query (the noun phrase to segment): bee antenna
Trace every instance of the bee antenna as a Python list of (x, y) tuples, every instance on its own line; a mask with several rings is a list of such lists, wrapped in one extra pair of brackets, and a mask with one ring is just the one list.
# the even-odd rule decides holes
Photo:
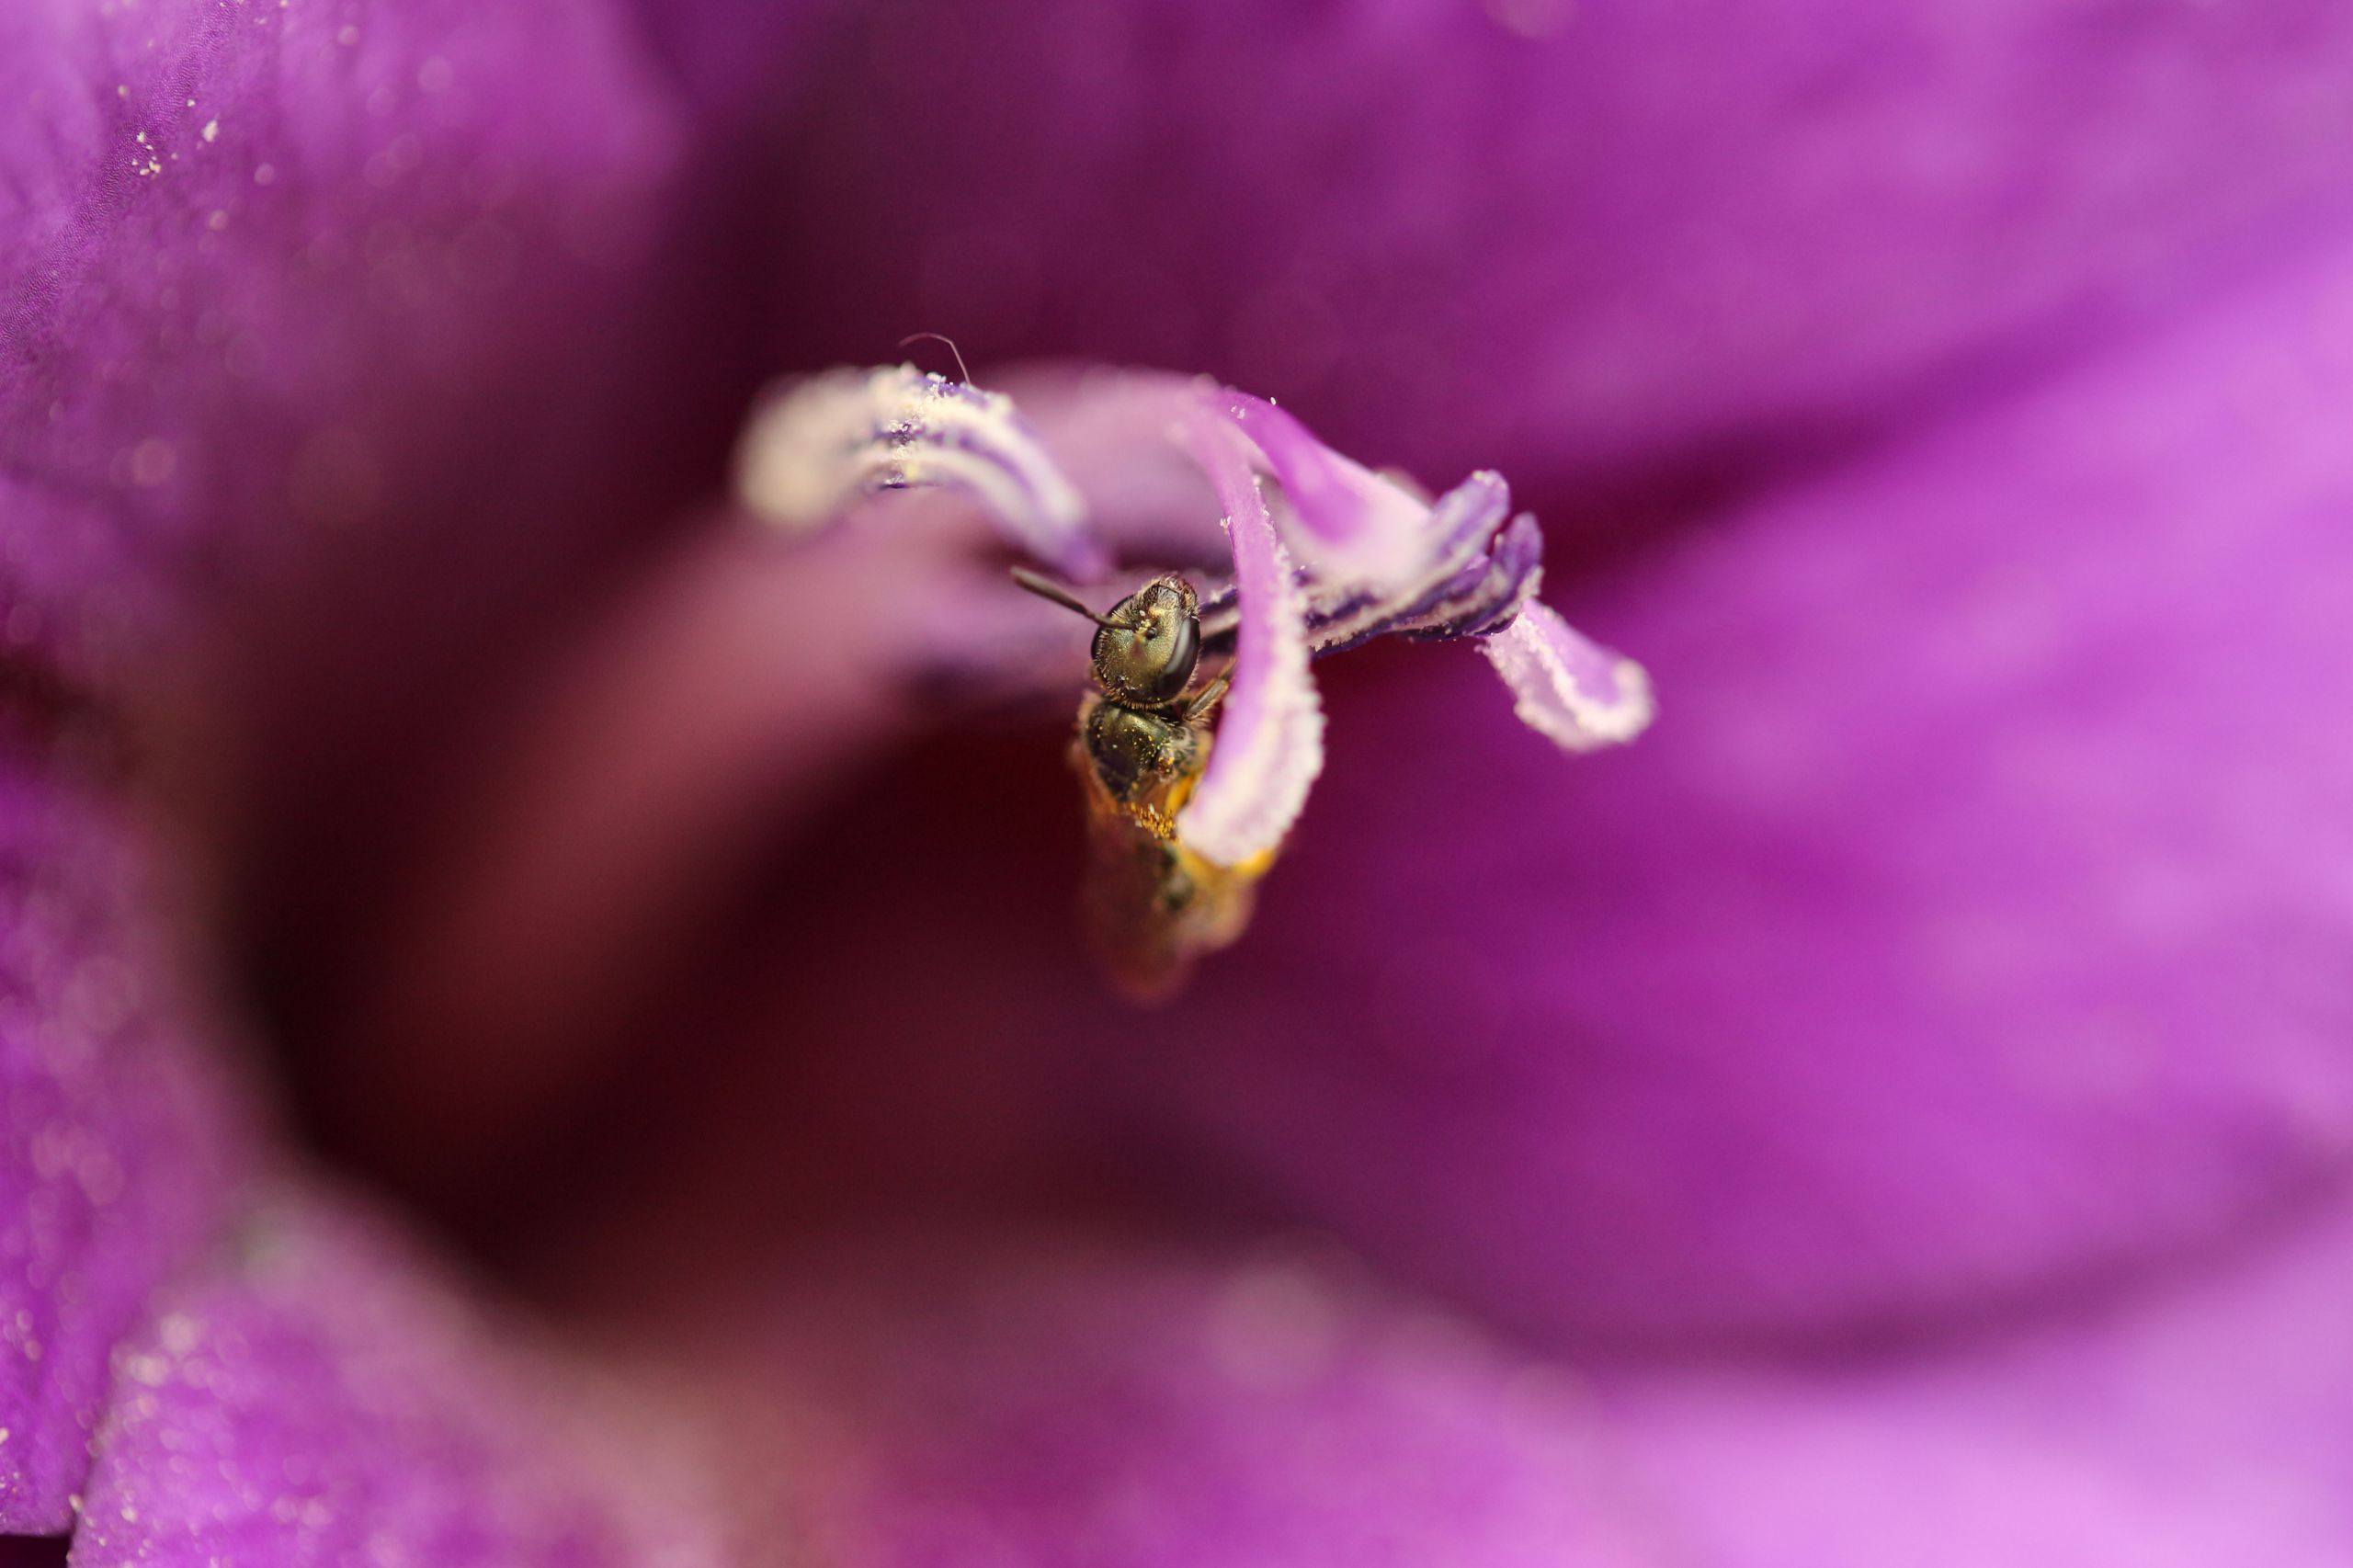
[(1074, 611), (1100, 626), (1123, 631), (1129, 624), (1099, 615), (1063, 587), (1023, 568), (1014, 566), (1010, 572), (1017, 584), (1028, 591)]
[(899, 341), (896, 347), (903, 348), (915, 342), (926, 339), (935, 340), (948, 347), (959, 368), (960, 378), (968, 387), (974, 384), (959, 348), (952, 339), (940, 333), (926, 331), (912, 334)]

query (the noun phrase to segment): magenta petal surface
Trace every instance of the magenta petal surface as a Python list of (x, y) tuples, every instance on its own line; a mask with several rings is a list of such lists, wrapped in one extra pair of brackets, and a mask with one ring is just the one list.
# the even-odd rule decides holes
[(719, 1521), (666, 1418), (606, 1389), (578, 1384), (525, 1344), (501, 1335), (429, 1258), (346, 1203), (290, 1194), (262, 1209), (222, 1260), (165, 1294), (150, 1324), (118, 1355), (115, 1391), (72, 1556), (75, 1568), (207, 1568), (215, 1563), (397, 1563), (440, 1568), (634, 1568), (650, 1563), (691, 1568), (739, 1560), (718, 1550)]
[(69, 1495), (80, 1490), (108, 1382), (107, 1358), (158, 1279), (211, 1233), (241, 1161), (244, 1119), (230, 1095), (225, 1066), (188, 1019), (197, 1011), (174, 983), (171, 957), (146, 905), (156, 893), (142, 845), (115, 819), (117, 807), (0, 772), (0, 1531), (60, 1532), (70, 1523)]
[(1419, 660), (1360, 696), (1333, 683), (1324, 784), (1247, 945), (1199, 993), (1159, 1088), (1317, 1212), (1524, 1322), (1621, 1338), (1720, 1335), (1961, 1312), (2208, 1240), (2297, 1194), (2353, 1155), (2352, 753), (2335, 717), (2353, 707), (2353, 337), (2344, 326), (2345, 251), (2321, 250), (2158, 336), (2053, 376), (1825, 479), (1755, 505), (1570, 608), (1580, 624), (1644, 654), (1666, 714), (1639, 747), (1570, 766), (1514, 727), (1470, 672)]
[(884, 1244), (813, 1259), (807, 1282), (732, 1301), (705, 1349), (712, 1371), (733, 1391), (767, 1390), (776, 1412), (763, 1442), (800, 1461), (782, 1487), (813, 1561), (851, 1568), (1198, 1568), (1204, 1564), (1465, 1563), (1483, 1568), (1630, 1568), (1644, 1562), (1579, 1386), (1546, 1366), (1497, 1349), (1438, 1312), (1374, 1292), (1347, 1269), (1282, 1251), (1222, 1256), (1069, 1242), (993, 1244), (985, 1253), (946, 1238), (893, 1255)]
[[(2289, 216), (2353, 199), (2353, 15), (2325, 0), (2238, 7), (2145, 0), (2058, 7), (2037, 0), (1617, 5), (1541, 0), (1201, 7), (1176, 0), (1034, 0), (986, 11), (945, 1), (855, 12), (836, 29), (813, 131), (791, 150), (781, 189), (807, 240), (787, 278), (792, 296), (828, 301), (815, 352), (843, 356), (897, 335), (910, 320), (959, 336), (969, 355), (1056, 351), (1198, 369), (1283, 400), (1344, 451), (1438, 479), (1492, 463), (1532, 496), (1555, 481), (1700, 444), (1883, 422), (1953, 367), (2029, 354), (2177, 304), (2217, 264), (2268, 246)], [(954, 134), (927, 133), (942, 104), (955, 105)]]
[[(142, 5), (25, 0), (0, 14), (0, 585), (9, 639), (77, 664), (153, 640), (184, 588), (239, 551), (278, 555), (345, 530), (382, 527), (401, 498), (446, 483), (506, 410), (552, 423), (597, 385), (614, 283), (659, 235), (647, 201), (673, 153), (663, 101), (625, 49), (625, 29), (593, 5), (171, 0)], [(577, 359), (562, 387), (530, 369), (562, 333)], [(529, 451), (517, 440), (483, 471), (495, 475)]]
[(2097, 1306), (2050, 1326), (1950, 1354), (1641, 1376), (1603, 1375), (1600, 1391), (1640, 1488), (1674, 1528), (1681, 1560), (1720, 1568), (2072, 1568), (2109, 1563), (2337, 1568), (2353, 1550), (2353, 1225), (2339, 1199), (2333, 1213), (2230, 1253), (2208, 1278)]

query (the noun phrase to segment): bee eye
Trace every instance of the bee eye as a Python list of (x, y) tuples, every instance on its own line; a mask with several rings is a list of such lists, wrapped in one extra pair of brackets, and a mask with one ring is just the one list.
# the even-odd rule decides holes
[(1093, 642), (1093, 662), (1097, 678), (1113, 694), (1130, 701), (1162, 702), (1176, 697), (1191, 680), (1199, 658), (1199, 631), (1197, 605), (1188, 585), (1174, 577), (1156, 580), (1118, 606), (1108, 618), (1116, 624), (1099, 629)]

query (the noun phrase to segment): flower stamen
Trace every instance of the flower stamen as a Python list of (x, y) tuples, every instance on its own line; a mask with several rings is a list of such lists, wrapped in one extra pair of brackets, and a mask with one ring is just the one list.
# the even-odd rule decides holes
[[(1267, 401), (1201, 381), (1137, 373), (1080, 381), (1088, 449), (1099, 472), (1165, 463), (1172, 440), (1208, 482), (1224, 527), (1231, 576), (1206, 587), (1199, 608), (1201, 648), (1233, 654), (1222, 711), (1197, 783), (1173, 819), (1176, 846), (1211, 867), (1263, 869), (1287, 836), (1324, 762), (1322, 712), (1309, 661), (1392, 633), (1421, 641), (1476, 640), (1512, 693), (1519, 718), (1565, 749), (1580, 751), (1631, 740), (1653, 716), (1648, 680), (1639, 666), (1586, 640), (1538, 600), (1543, 536), (1532, 514), (1512, 512), (1508, 484), (1495, 472), (1478, 471), (1434, 501), (1326, 448), (1295, 418)], [(812, 377), (770, 397), (747, 432), (739, 473), (741, 494), (755, 512), (789, 529), (827, 525), (875, 490), (937, 487), (965, 491), (1025, 553), (1081, 582), (1108, 572), (1116, 530), (1096, 517), (1053, 452), (1053, 441), (1017, 415), (1009, 398), (903, 367)], [(1080, 600), (1040, 581), (1027, 585), (1101, 622)], [(1136, 518), (1116, 518), (1132, 537)]]
[(859, 498), (876, 492), (948, 486), (968, 491), (1015, 545), (1070, 575), (1091, 578), (1108, 567), (1105, 553), (1087, 528), (1085, 501), (1008, 398), (904, 365), (866, 370), (838, 369), (779, 387), (757, 408), (738, 450), (737, 494), (753, 513), (788, 532), (813, 531), (839, 518)]

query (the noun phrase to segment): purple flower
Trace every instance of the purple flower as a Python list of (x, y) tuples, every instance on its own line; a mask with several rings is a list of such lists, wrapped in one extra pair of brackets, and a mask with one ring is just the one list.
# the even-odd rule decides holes
[[(0, 1530), (71, 1540), (74, 1562), (1201, 1562), (2332, 1564), (2346, 1559), (2353, 1058), (2344, 1046), (2352, 562), (2344, 270), (2353, 30), (2325, 6), (762, 6), (31, 0), (0, 14)], [(1252, 930), (1157, 1013), (1105, 996), (1070, 914), (1084, 832), (1062, 753), (1086, 628), (1011, 588), (988, 520), (1105, 603), (1155, 563), (1191, 572), (1233, 688), (1180, 840), (1233, 860), (1280, 841)], [(907, 375), (804, 381), (791, 422), (763, 385), (890, 359), (922, 329), (953, 334), (987, 393)], [(1546, 598), (1654, 673), (1666, 718), (1621, 753), (1560, 755), (1641, 708), (1631, 677), (1531, 601), (1540, 541)], [(1162, 365), (1280, 400), (1258, 402), (1099, 364)]]

